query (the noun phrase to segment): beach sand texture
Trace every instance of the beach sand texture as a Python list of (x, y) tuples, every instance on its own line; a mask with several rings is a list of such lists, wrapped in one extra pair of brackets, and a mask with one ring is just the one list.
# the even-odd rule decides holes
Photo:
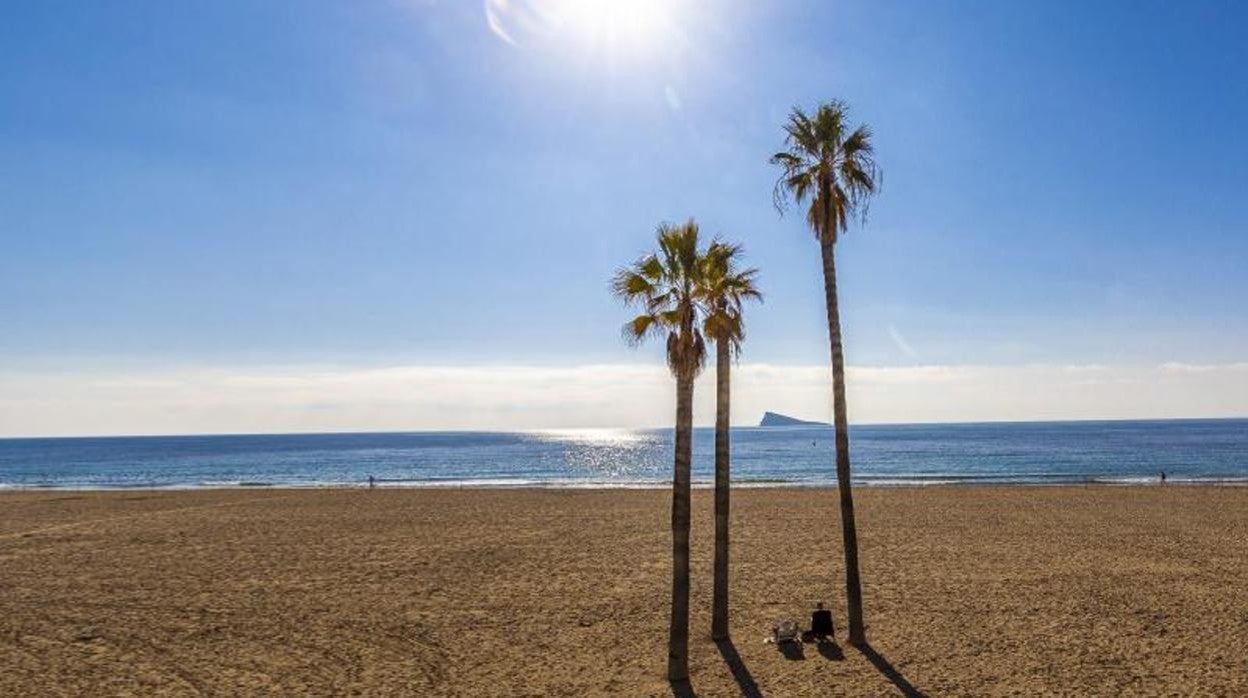
[[(669, 494), (663, 491), (339, 490), (7, 493), (0, 504), (0, 695), (145, 695), (338, 694), (464, 696), (516, 695), (672, 695), (664, 675), (670, 580)], [(691, 684), (697, 695), (887, 695), (912, 690), (934, 695), (1133, 694), (1248, 695), (1248, 488), (1126, 487), (864, 489), (856, 491), (869, 631), (875, 653), (806, 645), (801, 658), (789, 658), (762, 641), (772, 620), (787, 615), (805, 622), (815, 600), (829, 601), (840, 625), (844, 618), (839, 519), (834, 490), (738, 490), (733, 498), (732, 647), (718, 648), (709, 638), (712, 525), (710, 492), (694, 492)]]

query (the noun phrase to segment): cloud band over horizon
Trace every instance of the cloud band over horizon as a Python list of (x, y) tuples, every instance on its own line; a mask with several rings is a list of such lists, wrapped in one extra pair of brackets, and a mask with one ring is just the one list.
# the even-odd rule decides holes
[[(480, 430), (669, 426), (674, 416), (674, 387), (665, 367), (639, 364), (593, 364), (576, 366), (460, 366), (414, 365), (373, 368), (297, 366), (273, 367), (203, 367), (62, 371), (0, 370), (0, 437), (141, 434), (255, 433), (350, 431)], [(1143, 365), (1073, 365), (849, 367), (848, 382), (851, 423), (957, 422), (1248, 416), (1248, 362), (1224, 364), (1171, 363)], [(748, 363), (735, 367), (733, 377), (733, 424), (753, 425), (765, 410), (830, 422), (829, 367)], [(714, 371), (705, 371), (695, 391), (695, 424), (710, 425), (714, 415)]]

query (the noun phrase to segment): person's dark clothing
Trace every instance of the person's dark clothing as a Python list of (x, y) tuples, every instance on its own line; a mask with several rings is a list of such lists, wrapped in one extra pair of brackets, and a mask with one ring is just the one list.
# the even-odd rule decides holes
[(812, 613), (811, 626), (811, 631), (814, 636), (821, 637), (834, 636), (835, 634), (832, 614), (830, 610), (817, 610)]

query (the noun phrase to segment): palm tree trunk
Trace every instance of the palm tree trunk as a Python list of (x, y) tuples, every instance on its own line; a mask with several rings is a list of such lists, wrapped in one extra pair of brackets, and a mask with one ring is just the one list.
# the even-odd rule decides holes
[(730, 497), (730, 435), (729, 431), (731, 350), (729, 341), (721, 337), (716, 343), (717, 355), (716, 371), (717, 397), (715, 444), (715, 498), (714, 505), (715, 527), (713, 604), (712, 638), (716, 640), (728, 639), (729, 635), (729, 519)]
[(668, 675), (669, 681), (678, 682), (688, 680), (688, 632), (690, 577), (690, 495), (693, 377), (689, 375), (680, 375), (677, 380), (677, 402), (672, 510), (673, 558), (672, 594), (669, 640)]
[(834, 245), (833, 241), (825, 239), (820, 241), (821, 247), (833, 375), (834, 415), (836, 463), (844, 548), (849, 636), (849, 642), (856, 646), (865, 646), (866, 640), (863, 613), (856, 530), (850, 476), (850, 464), (845, 385), (845, 374), (838, 301)]

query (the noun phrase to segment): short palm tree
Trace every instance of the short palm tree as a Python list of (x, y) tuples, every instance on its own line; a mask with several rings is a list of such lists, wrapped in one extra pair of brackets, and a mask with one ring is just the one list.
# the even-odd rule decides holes
[(782, 212), (790, 199), (799, 204), (809, 202), (806, 219), (820, 244), (833, 374), (833, 396), (836, 461), (846, 572), (849, 641), (858, 647), (866, 644), (855, 522), (851, 487), (843, 354), (836, 279), (835, 246), (840, 234), (847, 232), (850, 218), (864, 216), (870, 199), (878, 189), (881, 175), (874, 161), (870, 130), (867, 126), (850, 127), (846, 103), (833, 101), (819, 106), (812, 116), (797, 108), (793, 110), (785, 127), (785, 150), (772, 155), (771, 162), (782, 169), (774, 191), (777, 208)]
[(704, 364), (706, 349), (701, 327), (698, 293), (703, 267), (698, 226), (692, 220), (682, 225), (661, 224), (657, 230), (658, 251), (617, 272), (612, 283), (613, 292), (627, 304), (640, 306), (641, 313), (623, 327), (625, 340), (635, 345), (650, 337), (665, 337), (667, 364), (677, 382), (677, 397), (672, 511), (673, 555), (672, 595), (669, 640), (668, 679), (679, 683), (688, 679), (688, 657), (690, 489), (692, 442), (692, 405), (694, 381)]
[(743, 305), (746, 300), (762, 300), (756, 284), (757, 270), (753, 268), (742, 270), (736, 266), (742, 254), (742, 247), (717, 241), (709, 246), (705, 255), (700, 296), (705, 313), (704, 334), (716, 343), (715, 493), (714, 510), (715, 528), (712, 636), (715, 640), (727, 639), (729, 635), (729, 582), (730, 440), (730, 375), (732, 359), (739, 355), (744, 336)]

